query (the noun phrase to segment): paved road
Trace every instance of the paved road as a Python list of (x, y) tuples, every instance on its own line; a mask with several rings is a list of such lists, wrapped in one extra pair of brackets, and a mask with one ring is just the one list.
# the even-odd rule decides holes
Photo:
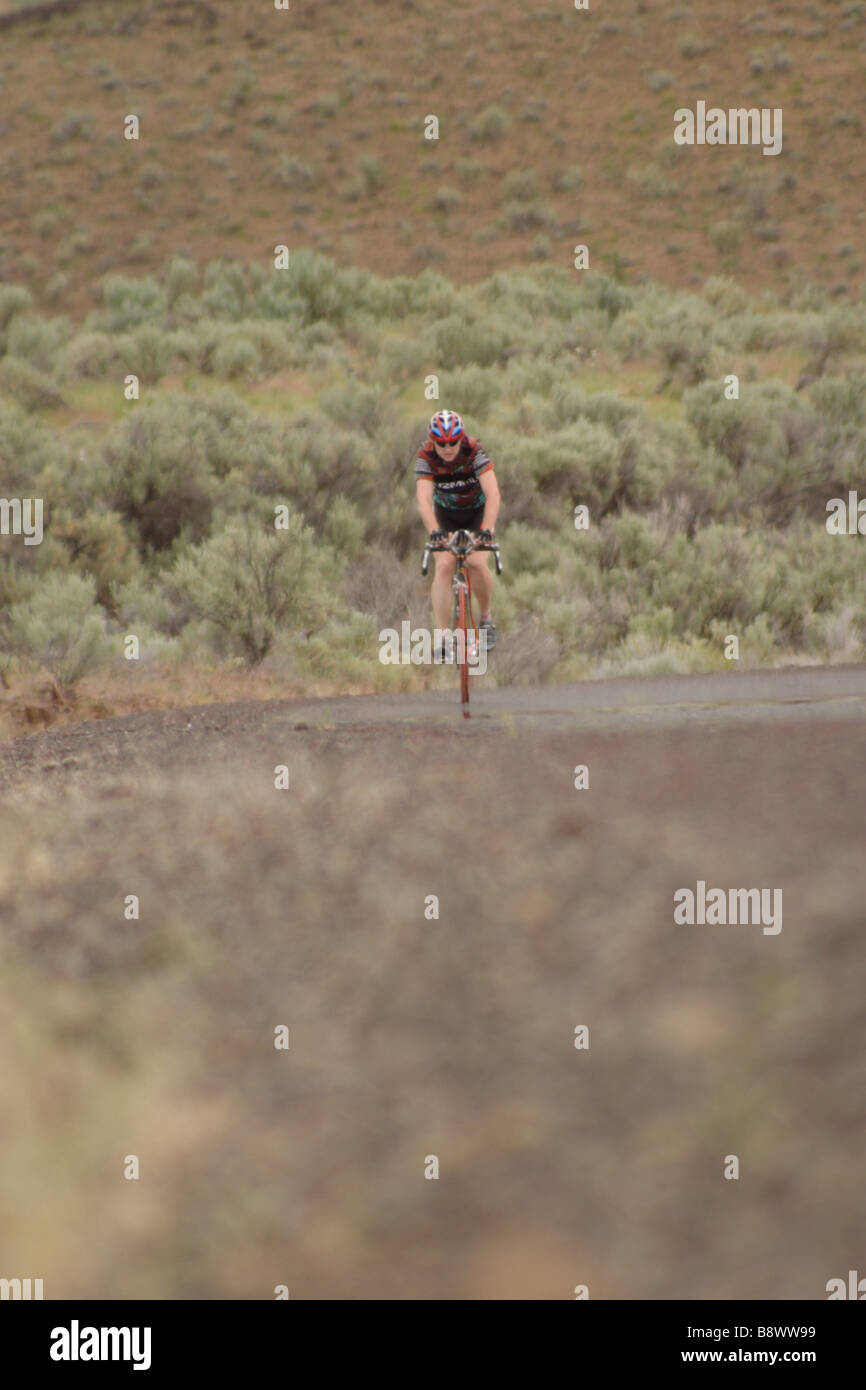
[(199, 747), (221, 745), (223, 756), (265, 736), (308, 736), (333, 730), (346, 737), (353, 730), (377, 738), (391, 727), (396, 731), (421, 726), (468, 735), (497, 732), (629, 732), (700, 729), (708, 731), (730, 725), (797, 723), (827, 725), (866, 719), (866, 666), (861, 665), (653, 678), (626, 678), (539, 687), (473, 688), (469, 719), (462, 718), (456, 686), (431, 692), (340, 697), (335, 699), (249, 701), (181, 707), (57, 726), (43, 733), (20, 736), (0, 746), (0, 785), (25, 778), (41, 767), (55, 770), (80, 757), (108, 768), (114, 758), (128, 759), (134, 751), (145, 761), (198, 755)]
[[(792, 667), (778, 670), (648, 678), (622, 678), (540, 687), (484, 689), (481, 680), (470, 692), (470, 720), (546, 727), (615, 728), (658, 727), (785, 719), (866, 718), (866, 665), (830, 667)], [(339, 699), (291, 703), (291, 717), (313, 723), (347, 724), (460, 719), (460, 705), (456, 690), (411, 694), (358, 696)]]

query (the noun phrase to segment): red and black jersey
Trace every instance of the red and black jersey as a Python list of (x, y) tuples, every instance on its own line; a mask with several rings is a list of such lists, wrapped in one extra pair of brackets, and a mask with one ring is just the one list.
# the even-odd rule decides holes
[(434, 483), (434, 503), (448, 510), (462, 509), (473, 510), (484, 504), (485, 497), (480, 479), (485, 472), (493, 469), (493, 464), (484, 451), (479, 440), (464, 435), (460, 443), (460, 448), (453, 462), (449, 463), (442, 460), (429, 440), (418, 452), (415, 469), (416, 478), (431, 478)]

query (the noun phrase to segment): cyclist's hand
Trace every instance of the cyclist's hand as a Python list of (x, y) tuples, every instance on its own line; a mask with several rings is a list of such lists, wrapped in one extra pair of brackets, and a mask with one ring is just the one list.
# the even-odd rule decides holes
[(436, 529), (430, 532), (429, 539), (432, 542), (437, 543), (446, 541), (448, 537), (448, 533), (443, 529)]
[(493, 544), (493, 533), (490, 529), (482, 528), (477, 533), (479, 539), (482, 544)]

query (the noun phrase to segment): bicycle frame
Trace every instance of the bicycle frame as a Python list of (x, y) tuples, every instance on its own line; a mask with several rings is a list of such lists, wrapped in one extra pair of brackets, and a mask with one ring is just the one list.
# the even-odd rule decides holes
[(466, 565), (467, 556), (475, 551), (488, 551), (493, 552), (497, 574), (501, 574), (502, 568), (498, 544), (478, 541), (468, 530), (460, 529), (452, 534), (447, 542), (426, 542), (422, 563), (422, 575), (427, 575), (430, 553), (448, 551), (455, 556), (456, 564), (452, 581), (453, 607), (453, 631), (462, 635), (463, 652), (458, 652), (462, 704), (467, 707), (469, 701), (468, 660), (469, 636), (470, 627), (476, 646), (478, 641), (478, 630), (472, 613), (470, 573)]

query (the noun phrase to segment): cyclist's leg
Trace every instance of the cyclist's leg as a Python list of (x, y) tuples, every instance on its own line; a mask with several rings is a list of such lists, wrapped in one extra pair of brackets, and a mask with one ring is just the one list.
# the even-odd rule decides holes
[[(435, 572), (431, 592), (435, 628), (450, 630), (453, 604), (452, 583), (456, 562), (455, 558), (452, 554), (444, 552), (434, 552)], [(450, 533), (459, 528), (459, 520), (455, 522), (453, 514), (434, 503), (434, 509), (437, 521), (440, 527)]]
[(489, 567), (490, 551), (473, 552), (467, 559), (467, 567), (471, 572), (471, 580), (473, 596), (480, 615), (488, 615), (491, 611), (493, 588), (493, 574)]
[[(490, 567), (490, 551), (476, 551), (467, 558), (467, 565), (472, 589), (473, 605), (480, 629), (487, 628), (487, 645), (492, 646), (496, 640), (496, 634), (492, 622), (493, 573)], [(474, 518), (470, 529), (477, 530), (482, 524), (484, 508), (482, 507)]]
[(440, 552), (434, 553), (435, 571), (431, 592), (434, 622), (434, 628), (450, 629), (453, 599), (452, 594), (452, 581), (456, 564), (455, 557), (447, 553)]
[[(470, 570), (473, 596), (479, 615), (489, 615), (491, 610), (493, 587), (493, 575), (489, 566), (490, 558), (490, 551), (479, 551), (471, 554), (467, 560), (467, 566)], [(480, 528), (483, 517), (483, 507), (473, 528)]]

